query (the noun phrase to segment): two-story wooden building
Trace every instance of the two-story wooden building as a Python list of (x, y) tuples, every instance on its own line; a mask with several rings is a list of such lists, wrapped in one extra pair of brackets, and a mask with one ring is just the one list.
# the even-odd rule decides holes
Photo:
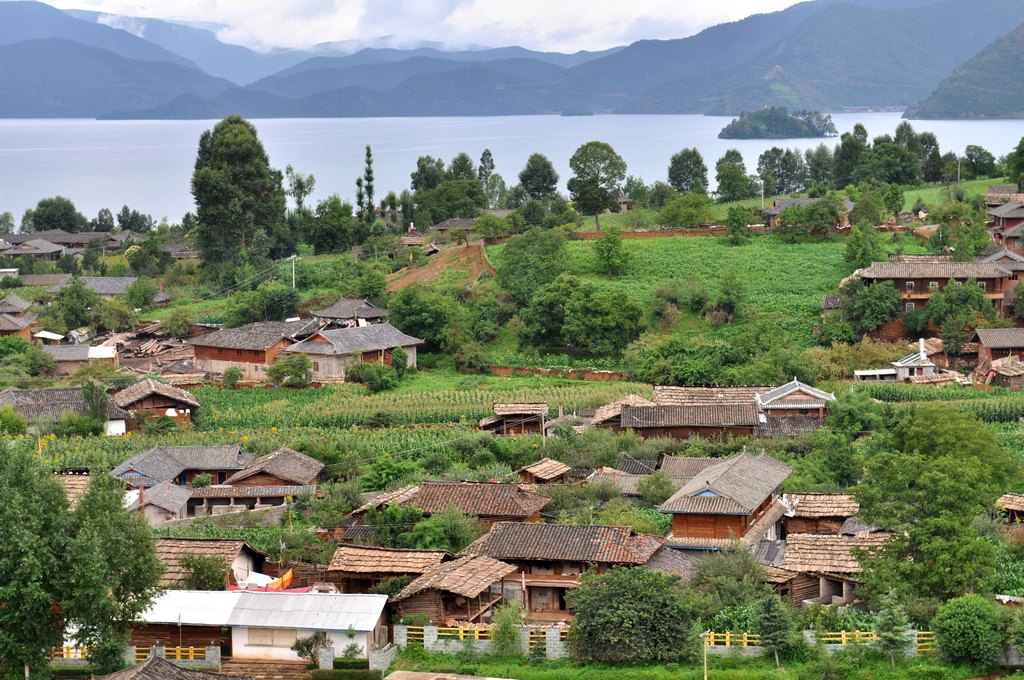
[(1024, 202), (1010, 201), (986, 211), (991, 220), (990, 229), (995, 240), (1008, 250), (1019, 253), (1024, 253), (1024, 206)]
[(181, 427), (190, 427), (193, 411), (199, 407), (199, 402), (191, 393), (176, 387), (149, 379), (145, 379), (113, 395), (117, 405), (131, 414), (127, 424), (129, 432), (135, 430), (147, 420), (165, 417), (170, 418)]
[(266, 370), (284, 349), (317, 332), (321, 326), (316, 320), (307, 319), (288, 322), (257, 322), (235, 328), (218, 330), (189, 339), (187, 343), (193, 346), (195, 354), (194, 364), (197, 369), (209, 374), (223, 374), (228, 368), (237, 367), (243, 371), (243, 380), (260, 381), (266, 378)]
[(682, 550), (716, 550), (738, 543), (754, 546), (763, 538), (777, 538), (777, 524), (789, 509), (780, 499), (780, 485), (792, 473), (789, 466), (765, 454), (754, 456), (743, 453), (705, 468), (687, 482), (659, 508), (660, 512), (672, 515), (672, 527), (667, 544)]
[(970, 282), (983, 290), (986, 298), (990, 299), (999, 313), (1006, 311), (1006, 293), (1015, 286), (1014, 272), (999, 263), (936, 261), (891, 261), (887, 262), (877, 262), (857, 273), (869, 285), (886, 282), (891, 282), (900, 294), (905, 312), (925, 308), (929, 299), (948, 285), (963, 285)]

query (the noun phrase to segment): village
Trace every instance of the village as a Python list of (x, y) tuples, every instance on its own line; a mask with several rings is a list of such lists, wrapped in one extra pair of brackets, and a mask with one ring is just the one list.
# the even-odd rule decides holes
[[(345, 297), (285, 321), (255, 321), (232, 327), (196, 321), (171, 335), (161, 321), (143, 321), (133, 331), (99, 331), (91, 324), (55, 334), (42, 318), (69, 286), (81, 286), (101, 300), (122, 300), (139, 278), (6, 273), (15, 289), (39, 291), (35, 304), (12, 293), (0, 301), (0, 333), (43, 355), (43, 371), (0, 392), (5, 417), (10, 442), (28, 446), (65, 490), (72, 512), (99, 475), (116, 481), (125, 512), (148, 525), (161, 574), (153, 598), (130, 623), (122, 658), (133, 678), (202, 678), (211, 672), (246, 678), (305, 678), (308, 669), (364, 669), (381, 677), (408, 653), (492, 653), (513, 610), (513, 650), (534, 660), (579, 658), (571, 636), (589, 579), (626, 571), (651, 573), (727, 603), (711, 583), (746, 569), (756, 597), (771, 595), (796, 612), (811, 612), (827, 625), (789, 624), (800, 639), (838, 653), (880, 641), (881, 626), (858, 624), (857, 613), (878, 612), (879, 577), (866, 564), (914, 531), (887, 519), (885, 483), (872, 484), (870, 467), (844, 480), (834, 468), (813, 477), (810, 458), (855, 451), (883, 420), (896, 430), (914, 427), (915, 412), (893, 410), (904, 401), (992, 404), (1024, 387), (1024, 331), (1012, 324), (971, 324), (951, 353), (948, 334), (931, 321), (911, 335), (905, 318), (947, 292), (973, 286), (1000, 319), (1014, 319), (1018, 273), (1024, 270), (1024, 205), (1013, 187), (993, 186), (987, 192), (990, 246), (970, 262), (948, 254), (897, 254), (854, 271), (860, 289), (891, 288), (899, 302), (877, 320), (869, 336), (902, 349), (900, 357), (857, 367), (824, 388), (798, 380), (760, 386), (676, 386), (622, 382), (614, 372), (591, 371), (574, 382), (613, 389), (559, 402), (557, 388), (536, 390), (553, 400), (493, 401), (467, 408), (452, 404), (444, 418), (414, 420), (405, 427), (441, 428), (428, 447), (466, 444), (464, 454), (523, 463), (502, 468), (434, 462), (409, 484), (404, 460), (324, 458), (308, 438), (259, 424), (239, 440), (222, 427), (210, 432), (209, 394), (221, 405), (280, 391), (284, 400), (374, 380), (366, 368), (430, 375), (419, 360), (428, 341), (403, 332), (370, 297)], [(756, 603), (740, 600), (708, 612), (700, 644), (706, 656), (779, 652), (753, 618), (729, 620)], [(42, 232), (8, 239), (6, 259), (83, 257), (86, 248), (116, 251), (147, 238), (141, 234)], [(1011, 552), (1024, 511), (1024, 492), (1009, 469), (999, 469), (999, 499), (981, 510)], [(49, 667), (62, 674), (91, 669), (90, 649), (68, 629), (50, 651)], [(898, 654), (931, 659), (938, 647), (937, 633), (903, 619)], [(452, 228), (472, 232), (473, 221), (446, 221), (424, 238), (410, 229), (405, 245), (442, 258)], [(822, 323), (858, 303), (847, 278), (822, 300)], [(65, 436), (78, 447), (103, 438), (116, 447), (89, 458), (56, 453)], [(990, 604), (1009, 615), (1024, 598), (996, 590)], [(1011, 668), (1021, 664), (1016, 648), (1007, 643), (992, 661)], [(786, 207), (780, 198), (764, 213), (769, 234)], [(157, 309), (174, 302), (161, 283), (146, 303)], [(184, 245), (162, 245), (160, 251), (178, 260), (195, 256)], [(862, 515), (860, 489), (866, 489), (869, 511)], [(95, 421), (94, 430), (75, 428), (85, 418)], [(924, 218), (907, 215), (909, 231)], [(460, 425), (438, 425), (455, 415)]]

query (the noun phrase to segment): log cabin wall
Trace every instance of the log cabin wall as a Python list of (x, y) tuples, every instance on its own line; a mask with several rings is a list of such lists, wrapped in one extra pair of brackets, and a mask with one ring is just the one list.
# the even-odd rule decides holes
[(221, 627), (211, 627), (184, 625), (180, 627), (180, 644), (179, 640), (179, 627), (174, 624), (145, 624), (137, 627), (132, 630), (130, 638), (130, 644), (137, 647), (150, 647), (158, 645), (178, 647), (176, 646), (195, 647), (219, 646), (221, 642)]

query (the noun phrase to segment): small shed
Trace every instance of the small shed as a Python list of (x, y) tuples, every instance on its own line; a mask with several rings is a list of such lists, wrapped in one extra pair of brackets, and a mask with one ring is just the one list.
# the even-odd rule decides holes
[(493, 405), (494, 415), (482, 419), (478, 425), (481, 430), (488, 431), (501, 436), (525, 434), (542, 434), (544, 430), (544, 422), (550, 410), (547, 403), (496, 403)]
[(859, 575), (863, 570), (856, 552), (862, 550), (869, 554), (878, 549), (888, 540), (888, 534), (880, 533), (849, 535), (791, 534), (787, 537), (785, 551), (779, 567), (796, 575), (789, 583), (791, 601), (797, 606), (815, 604), (831, 605), (836, 604), (851, 604), (856, 600), (855, 589), (859, 581)]
[(432, 624), (445, 625), (452, 621), (467, 623), (479, 622), (492, 611), (493, 607), (503, 600), (502, 579), (517, 571), (516, 566), (483, 555), (471, 555), (431, 567), (407, 586), (393, 598), (397, 605), (400, 617), (416, 614), (425, 614)]
[(191, 427), (191, 418), (193, 410), (199, 408), (200, 404), (192, 394), (182, 389), (147, 378), (115, 394), (113, 399), (117, 405), (131, 414), (128, 423), (129, 431), (135, 430), (146, 420), (164, 417), (170, 418), (181, 427)]
[(852, 494), (827, 493), (798, 493), (788, 495), (786, 499), (793, 510), (783, 518), (783, 530), (785, 534), (824, 534), (833, 535), (839, 533), (847, 519), (856, 515), (859, 510), (859, 505)]
[(545, 457), (535, 463), (525, 466), (517, 471), (521, 482), (528, 484), (569, 484), (569, 476), (572, 468), (564, 463)]
[(1000, 497), (996, 502), (996, 509), (1005, 513), (1008, 523), (1013, 524), (1024, 522), (1024, 494), (1008, 493)]

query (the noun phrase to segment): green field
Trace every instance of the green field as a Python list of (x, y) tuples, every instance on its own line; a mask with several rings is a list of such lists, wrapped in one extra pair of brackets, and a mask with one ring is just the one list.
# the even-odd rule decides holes
[[(910, 211), (919, 197), (924, 203), (931, 206), (940, 205), (949, 201), (949, 195), (945, 186), (937, 184), (910, 189), (905, 187), (905, 210)], [(1007, 184), (1007, 179), (1002, 178), (998, 179), (986, 179), (961, 182), (960, 189), (968, 196), (985, 194), (988, 186), (992, 185)], [(954, 200), (957, 192), (955, 183), (950, 189)]]

